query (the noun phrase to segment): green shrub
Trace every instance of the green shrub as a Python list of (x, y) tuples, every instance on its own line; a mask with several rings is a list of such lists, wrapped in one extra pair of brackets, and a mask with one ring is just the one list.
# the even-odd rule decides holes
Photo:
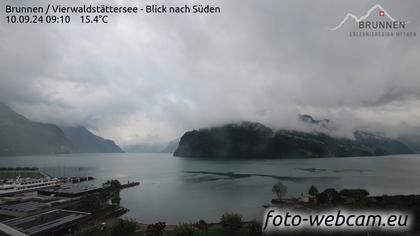
[(255, 220), (251, 222), (250, 222), (248, 226), (248, 234), (246, 235), (251, 236), (262, 236), (263, 234), (262, 229), (262, 225)]
[(192, 236), (196, 235), (196, 231), (195, 230), (191, 224), (181, 224), (177, 226), (176, 226), (174, 230), (173, 231), (173, 235), (176, 236)]
[(225, 213), (221, 218), (221, 222), (220, 222), (224, 230), (230, 235), (234, 235), (238, 233), (242, 228), (243, 225), (242, 220), (242, 216), (239, 214), (229, 213)]
[(309, 190), (308, 189), (308, 194), (314, 197), (315, 197), (317, 196), (319, 192), (317, 188), (313, 185), (312, 184)]
[(134, 220), (124, 219), (118, 219), (117, 222), (112, 225), (111, 234), (113, 236), (125, 236), (134, 232), (135, 232), (137, 224)]

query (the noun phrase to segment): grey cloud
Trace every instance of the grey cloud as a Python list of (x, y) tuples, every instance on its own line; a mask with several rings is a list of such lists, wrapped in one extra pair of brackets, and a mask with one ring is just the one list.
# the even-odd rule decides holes
[[(300, 113), (309, 113), (334, 119), (349, 131), (354, 127), (373, 124), (419, 126), (420, 110), (417, 106), (420, 96), (419, 67), (420, 47), (418, 38), (389, 39), (350, 39), (345, 32), (332, 32), (325, 29), (338, 23), (348, 11), (362, 16), (376, 1), (348, 1), (236, 0), (207, 2), (222, 6), (222, 14), (214, 16), (185, 15), (175, 16), (113, 16), (111, 24), (104, 26), (86, 26), (79, 24), (52, 26), (45, 25), (33, 26), (0, 24), (0, 99), (29, 117), (38, 120), (63, 124), (82, 124), (123, 144), (141, 142), (164, 141), (179, 137), (185, 130), (240, 120), (260, 121), (275, 127), (299, 128), (295, 117)], [(380, 2), (394, 17), (410, 20), (410, 29), (420, 32), (419, 1), (412, 0), (401, 3), (393, 1)], [(75, 1), (65, 1), (72, 6)], [(152, 1), (157, 3), (169, 1)]]

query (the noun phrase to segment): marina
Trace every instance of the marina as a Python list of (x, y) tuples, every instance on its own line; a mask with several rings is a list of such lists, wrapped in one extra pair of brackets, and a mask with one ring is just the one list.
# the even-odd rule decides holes
[[(94, 177), (90, 175), (82, 176), (73, 175), (56, 177), (48, 173), (37, 168), (26, 168), (19, 167), (15, 168), (6, 168), (0, 169), (0, 234), (13, 235), (67, 235), (69, 232), (83, 235), (95, 230), (99, 227), (103, 227), (99, 220), (104, 220), (112, 218), (116, 218), (127, 213), (129, 209), (114, 204), (115, 193), (119, 195), (119, 191), (123, 189), (139, 186), (140, 182), (127, 180), (127, 183), (120, 183), (116, 180), (108, 181), (99, 186)], [(98, 211), (102, 213), (98, 215), (94, 215)]]

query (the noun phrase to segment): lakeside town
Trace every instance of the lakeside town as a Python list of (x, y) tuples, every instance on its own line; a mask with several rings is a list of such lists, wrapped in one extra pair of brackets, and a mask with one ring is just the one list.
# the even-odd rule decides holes
[[(140, 186), (140, 182), (133, 182), (121, 183), (117, 180), (108, 180), (100, 186), (89, 185), (88, 182), (95, 179), (91, 176), (81, 176), (63, 177), (51, 176), (35, 168), (0, 168), (0, 229), (1, 235), (86, 235), (109, 236), (126, 235), (133, 236), (148, 235), (153, 236), (174, 235), (178, 236), (223, 235), (235, 235), (254, 236), (265, 235), (260, 219), (249, 220), (236, 213), (226, 213), (222, 215), (219, 222), (207, 222), (201, 218), (195, 222), (183, 223), (176, 225), (168, 225), (164, 222), (159, 222), (144, 224), (123, 216), (130, 210), (120, 205), (121, 200), (120, 191), (131, 191), (127, 188)], [(390, 210), (394, 209), (411, 211), (416, 216), (420, 211), (420, 195), (378, 196), (369, 196), (369, 192), (363, 189), (344, 189), (339, 191), (331, 188), (320, 191), (313, 184), (307, 192), (296, 198), (286, 198), (287, 188), (282, 182), (277, 182), (272, 188), (272, 193), (277, 196), (272, 200), (270, 205), (261, 206), (261, 208), (285, 208), (309, 213), (323, 211), (330, 209), (345, 209), (360, 210), (373, 209)], [(319, 233), (297, 231), (290, 235), (332, 235), (327, 232)], [(389, 235), (382, 232), (367, 232), (356, 233), (351, 235)], [(413, 232), (417, 232), (419, 227), (414, 224)]]
[(97, 186), (81, 183), (94, 180), (93, 176), (52, 177), (36, 168), (2, 168), (0, 171), (0, 222), (0, 231), (8, 235), (90, 235), (97, 230), (103, 231), (120, 216), (126, 213), (128, 209), (120, 206), (120, 191), (127, 188), (139, 186), (141, 182), (133, 182), (121, 183), (117, 180), (110, 180), (102, 184), (102, 186)]

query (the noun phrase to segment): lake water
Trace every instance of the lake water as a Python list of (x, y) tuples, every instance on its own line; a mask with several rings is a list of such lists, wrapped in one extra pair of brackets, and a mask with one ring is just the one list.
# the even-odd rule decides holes
[(348, 188), (365, 188), (373, 195), (386, 194), (420, 194), (420, 155), (403, 155), (399, 156), (309, 159), (263, 160), (248, 160), (220, 161), (174, 157), (169, 154), (73, 154), (71, 155), (40, 156), (0, 157), (0, 167), (37, 167), (51, 175), (60, 176), (94, 176), (96, 180), (88, 183), (97, 185), (110, 179), (118, 179), (122, 182), (129, 180), (141, 181), (140, 187), (126, 189), (121, 192), (122, 205), (131, 210), (126, 216), (144, 223), (163, 221), (170, 223), (192, 222), (202, 218), (209, 222), (217, 222), (222, 214), (228, 212), (234, 212), (241, 213), (247, 220), (260, 217), (263, 211), (262, 206), (269, 203), (274, 196), (271, 191), (272, 185), (281, 180), (288, 188), (287, 196), (298, 196), (302, 193), (306, 193), (310, 185), (314, 184), (320, 190), (331, 187), (339, 189)]

